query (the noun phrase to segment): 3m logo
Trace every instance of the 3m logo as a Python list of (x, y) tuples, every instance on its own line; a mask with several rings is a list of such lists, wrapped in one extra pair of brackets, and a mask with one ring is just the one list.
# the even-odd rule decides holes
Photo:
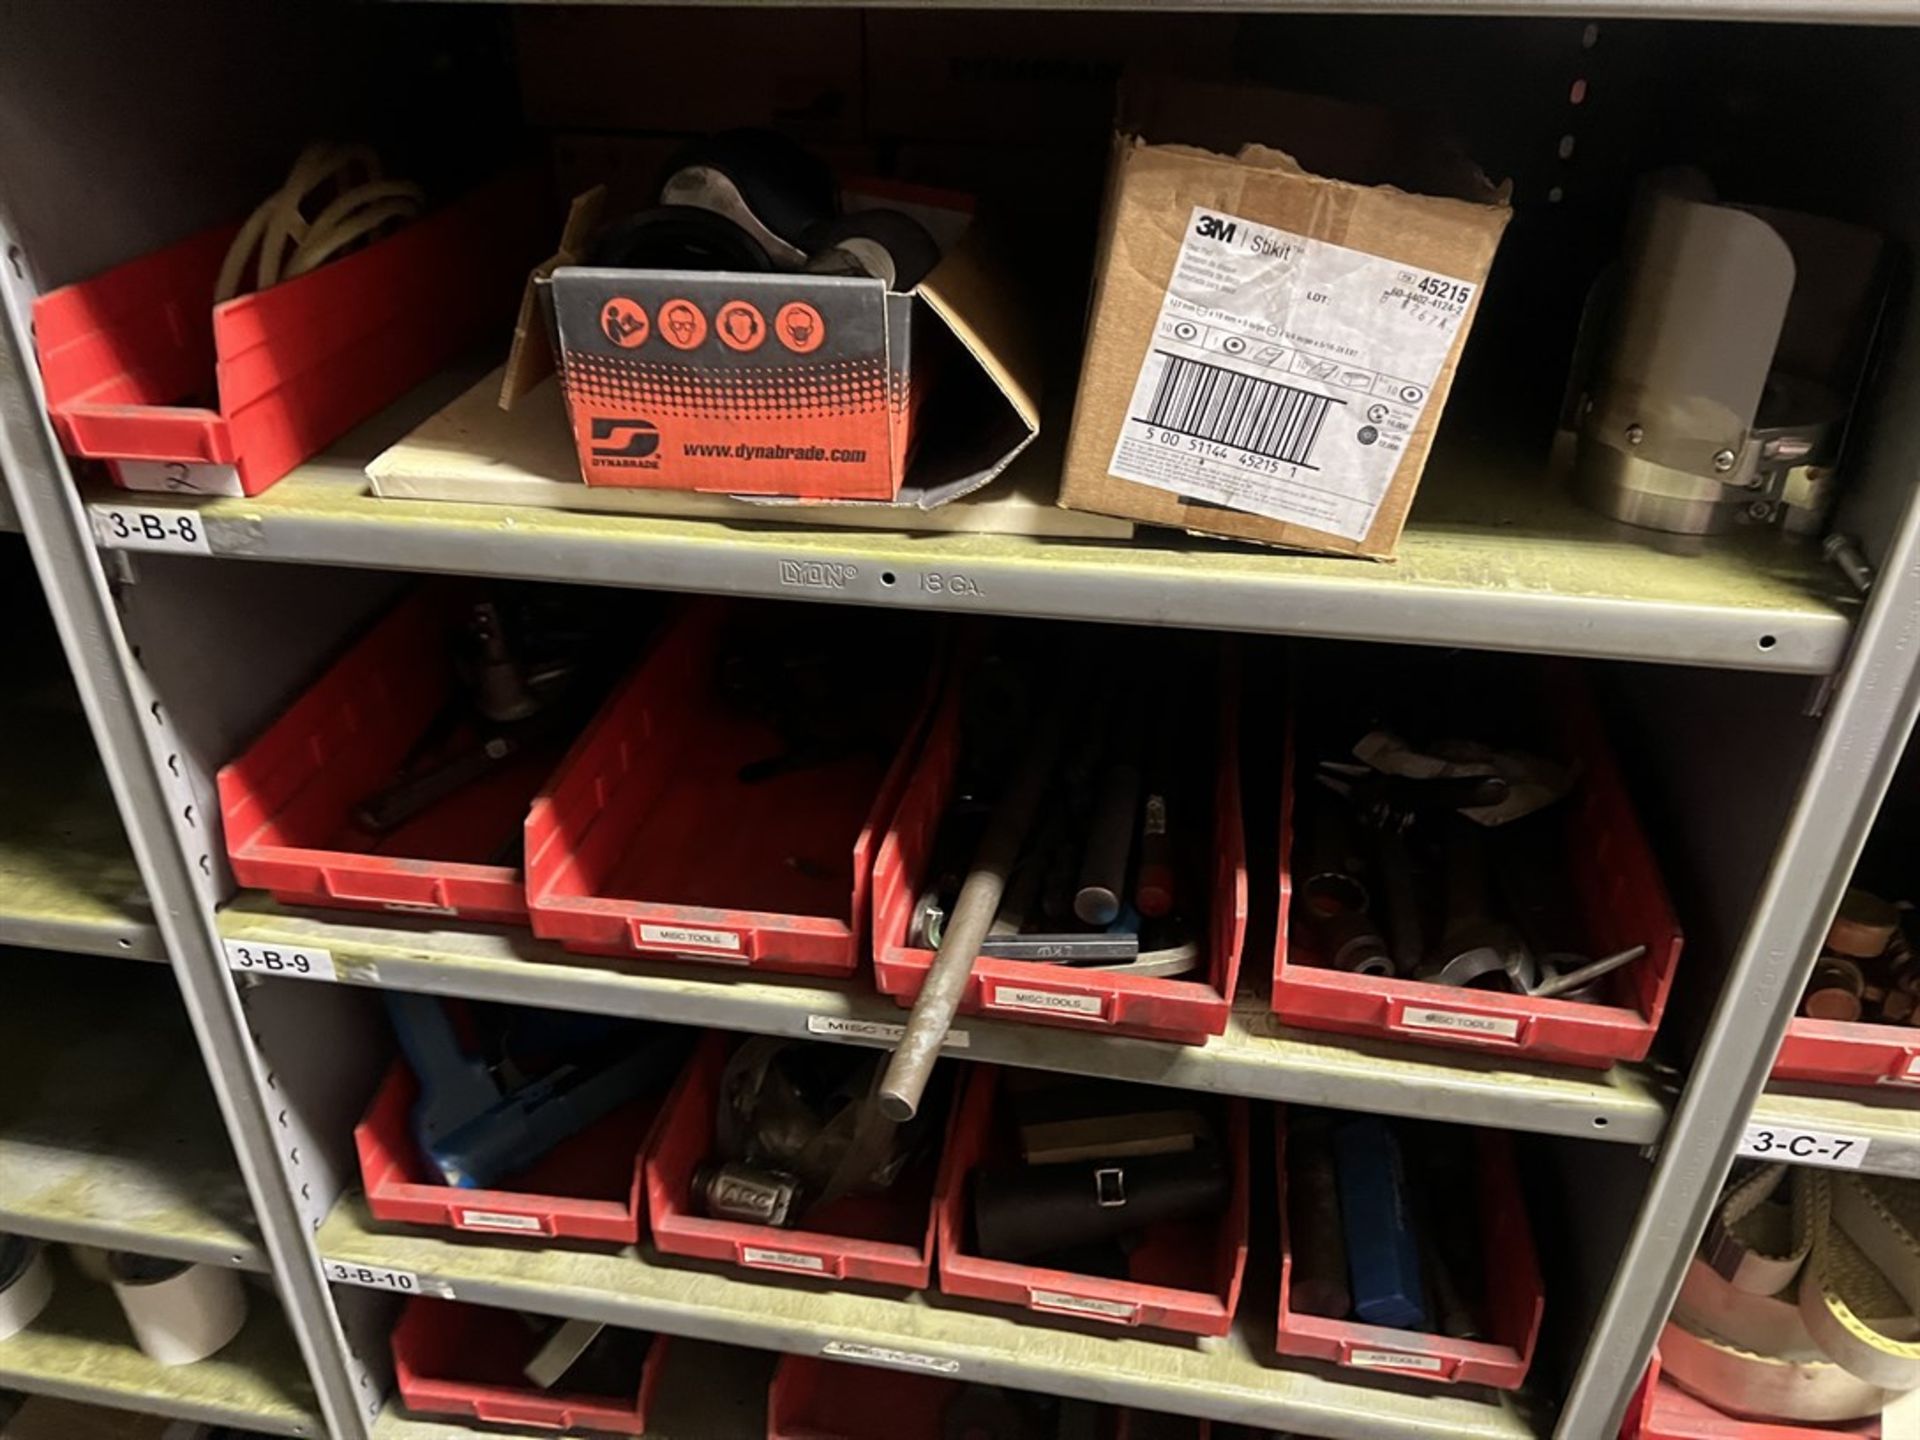
[(779, 582), (786, 586), (815, 589), (845, 590), (857, 575), (857, 567), (845, 563), (792, 560), (782, 560), (779, 566)]
[(656, 427), (652, 422), (615, 417), (596, 416), (591, 418), (592, 456), (597, 459), (620, 459), (637, 460), (652, 456), (659, 448), (660, 438)]
[(1201, 238), (1212, 239), (1231, 244), (1236, 237), (1237, 223), (1220, 217), (1202, 213), (1197, 222), (1197, 233)]

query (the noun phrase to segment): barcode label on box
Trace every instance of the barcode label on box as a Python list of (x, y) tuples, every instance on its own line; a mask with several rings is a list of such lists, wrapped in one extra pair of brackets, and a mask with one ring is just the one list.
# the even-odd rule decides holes
[(1097, 996), (1063, 993), (1017, 986), (995, 985), (990, 987), (989, 1003), (993, 1008), (1020, 1010), (1042, 1013), (1063, 1013), (1098, 1017), (1103, 1014), (1103, 1000)]
[(459, 1222), (463, 1227), (529, 1233), (543, 1233), (545, 1227), (538, 1217), (480, 1210), (462, 1209), (459, 1213)]
[[(861, 1020), (815, 1014), (808, 1017), (807, 1028), (810, 1033), (827, 1037), (890, 1044), (897, 1044), (904, 1034), (905, 1026), (899, 1023)], [(941, 1043), (945, 1049), (965, 1049), (970, 1047), (970, 1037), (964, 1030), (949, 1030)]]
[(827, 1357), (862, 1363), (950, 1375), (958, 1373), (961, 1364), (954, 1360), (884, 1347), (848, 1342), (831, 1341), (823, 1346), (822, 1354)]
[(1076, 1295), (1048, 1290), (1033, 1289), (1029, 1292), (1031, 1304), (1037, 1308), (1081, 1314), (1109, 1320), (1131, 1321), (1139, 1314), (1139, 1308), (1137, 1304)]
[(1364, 539), (1422, 417), (1476, 293), (1470, 283), (1235, 216), (1194, 207), (1110, 464), (1110, 474), (1202, 502), (1293, 523), (1356, 541)]
[(327, 981), (336, 981), (337, 975), (331, 954), (326, 948), (226, 939), (222, 942), (229, 969), (239, 973)]
[(742, 951), (743, 943), (739, 934), (718, 929), (642, 923), (639, 928), (642, 942), (649, 945), (716, 950), (736, 953)]
[(1517, 1038), (1520, 1026), (1519, 1018), (1495, 1016), (1423, 1007), (1408, 1006), (1402, 1011), (1398, 1022), (1401, 1028), (1416, 1030), (1437, 1031), (1506, 1039)]
[(1377, 1350), (1356, 1348), (1349, 1352), (1349, 1364), (1362, 1367), (1429, 1373), (1439, 1373), (1443, 1367), (1441, 1358)]
[(742, 1260), (745, 1265), (824, 1273), (826, 1267), (824, 1259), (819, 1256), (787, 1251), (748, 1246), (742, 1249)]

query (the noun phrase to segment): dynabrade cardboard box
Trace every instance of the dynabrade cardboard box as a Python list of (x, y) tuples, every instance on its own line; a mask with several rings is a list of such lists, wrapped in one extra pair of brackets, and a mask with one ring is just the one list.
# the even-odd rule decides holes
[(1087, 346), (1060, 496), (1064, 506), (1197, 531), (1339, 554), (1390, 557), (1410, 507), (1508, 213), (1505, 193), (1425, 128), (1374, 108), (1235, 85), (1130, 85), (1110, 169)]
[(976, 227), (967, 226), (947, 245), (940, 263), (909, 293), (891, 293), (879, 279), (789, 273), (680, 272), (559, 266), (549, 280), (562, 384), (584, 478), (589, 486), (653, 487), (806, 500), (881, 502), (932, 508), (991, 482), (1038, 432), (1037, 391), (1018, 304), (988, 261)]

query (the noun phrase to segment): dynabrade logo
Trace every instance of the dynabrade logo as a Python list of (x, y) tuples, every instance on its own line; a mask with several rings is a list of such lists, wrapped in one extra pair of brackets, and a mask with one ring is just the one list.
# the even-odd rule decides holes
[(591, 455), (596, 462), (609, 467), (658, 469), (660, 462), (656, 455), (660, 442), (657, 427), (650, 421), (621, 417), (593, 416), (591, 420)]

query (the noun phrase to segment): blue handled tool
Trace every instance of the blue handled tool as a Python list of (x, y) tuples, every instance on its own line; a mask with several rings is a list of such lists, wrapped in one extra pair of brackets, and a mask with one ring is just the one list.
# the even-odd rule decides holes
[(1348, 1120), (1334, 1131), (1335, 1161), (1355, 1316), (1368, 1323), (1402, 1329), (1429, 1330), (1428, 1309), (1422, 1279), (1421, 1255), (1414, 1229), (1400, 1142), (1390, 1125), (1375, 1116)]

